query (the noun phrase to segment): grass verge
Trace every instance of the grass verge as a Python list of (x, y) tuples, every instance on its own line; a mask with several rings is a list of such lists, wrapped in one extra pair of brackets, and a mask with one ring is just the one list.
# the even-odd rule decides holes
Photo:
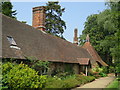
[(114, 81), (107, 86), (107, 88), (118, 88), (119, 87), (119, 83), (117, 79), (114, 80)]

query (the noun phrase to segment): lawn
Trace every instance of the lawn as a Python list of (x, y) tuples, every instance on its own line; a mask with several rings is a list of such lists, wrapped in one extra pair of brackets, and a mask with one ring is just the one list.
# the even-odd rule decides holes
[(118, 88), (119, 84), (118, 80), (116, 78), (114, 81), (107, 86), (107, 88)]

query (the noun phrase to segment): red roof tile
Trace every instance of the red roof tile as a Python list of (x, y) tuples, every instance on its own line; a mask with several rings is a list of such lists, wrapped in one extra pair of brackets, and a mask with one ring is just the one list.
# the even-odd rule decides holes
[(90, 60), (90, 58), (77, 58), (78, 61), (80, 65), (88, 65)]
[(106, 66), (108, 66), (101, 58), (98, 54), (95, 49), (90, 43), (91, 42), (85, 42), (84, 46), (83, 44), (83, 48), (84, 48), (88, 51), (94, 61), (95, 59), (96, 63), (98, 61), (101, 65)]

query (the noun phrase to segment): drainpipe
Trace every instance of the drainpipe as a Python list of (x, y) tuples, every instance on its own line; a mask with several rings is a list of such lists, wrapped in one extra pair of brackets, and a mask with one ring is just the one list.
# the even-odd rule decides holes
[(87, 77), (88, 70), (86, 65), (86, 75)]

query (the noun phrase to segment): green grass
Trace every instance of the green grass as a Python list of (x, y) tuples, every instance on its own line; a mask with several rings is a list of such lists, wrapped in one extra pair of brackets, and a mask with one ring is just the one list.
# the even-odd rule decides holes
[(107, 88), (118, 88), (119, 87), (118, 84), (119, 86), (118, 81), (116, 78), (114, 81), (107, 86)]

